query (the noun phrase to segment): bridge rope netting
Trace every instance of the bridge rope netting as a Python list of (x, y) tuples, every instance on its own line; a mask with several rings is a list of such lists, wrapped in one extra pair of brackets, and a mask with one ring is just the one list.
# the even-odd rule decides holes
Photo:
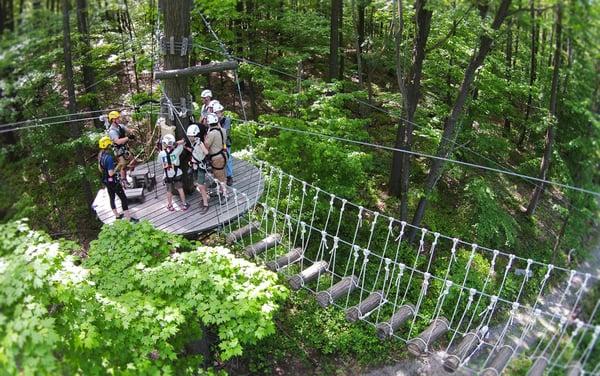
[[(265, 191), (254, 211), (250, 206), (254, 201), (230, 187), (231, 207), (224, 205), (222, 210), (248, 211), (250, 216), (223, 225), (229, 243), (239, 241), (249, 257), (286, 276), (293, 290), (305, 289), (313, 293), (321, 307), (333, 306), (345, 311), (346, 319), (351, 322), (360, 320), (373, 326), (380, 339), (395, 338), (407, 343), (409, 352), (415, 355), (437, 354), (447, 371), (463, 370), (490, 375), (501, 374), (513, 358), (524, 354), (534, 361), (528, 374), (540, 374), (551, 369), (578, 374), (600, 374), (600, 368), (593, 356), (598, 350), (599, 325), (593, 325), (599, 302), (588, 317), (579, 317), (586, 294), (598, 280), (597, 276), (548, 264), (492, 249), (415, 226), (353, 203), (299, 179), (265, 162), (257, 161)], [(413, 245), (407, 239), (409, 231), (416, 231), (418, 241)]]

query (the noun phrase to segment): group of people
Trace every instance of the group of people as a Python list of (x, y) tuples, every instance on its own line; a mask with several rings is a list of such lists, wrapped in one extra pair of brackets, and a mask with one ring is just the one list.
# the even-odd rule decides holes
[[(190, 169), (197, 189), (202, 196), (201, 215), (208, 211), (207, 173), (211, 168), (217, 188), (217, 193), (222, 196), (221, 202), (225, 201), (227, 194), (227, 185), (233, 185), (233, 164), (230, 157), (231, 147), (231, 118), (225, 116), (223, 104), (214, 99), (211, 90), (205, 90), (201, 92), (202, 105), (198, 122), (193, 121), (186, 131), (186, 135), (192, 147), (187, 146), (185, 139), (176, 140), (173, 135), (167, 134), (162, 137), (158, 159), (164, 169), (164, 180), (167, 190), (167, 210), (174, 211), (172, 191), (177, 191), (181, 200), (181, 209), (185, 211), (190, 207), (183, 189), (183, 172), (179, 158), (184, 150), (191, 152)], [(136, 161), (129, 149), (128, 142), (134, 138), (133, 134), (121, 121), (121, 113), (112, 110), (106, 118), (108, 123), (107, 134), (100, 139), (99, 146), (98, 166), (102, 174), (102, 181), (109, 195), (110, 205), (116, 218), (125, 218), (135, 220), (129, 213), (127, 199), (123, 188), (129, 188), (130, 184), (127, 179), (127, 170), (133, 170)], [(123, 213), (119, 214), (114, 201), (117, 195), (121, 200)], [(112, 145), (114, 156), (108, 151)]]

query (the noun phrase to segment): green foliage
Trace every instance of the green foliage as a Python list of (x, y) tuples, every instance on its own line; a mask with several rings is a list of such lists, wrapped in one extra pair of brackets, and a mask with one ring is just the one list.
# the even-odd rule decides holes
[(275, 275), (231, 255), (227, 249), (198, 247), (182, 238), (157, 231), (148, 223), (133, 224), (120, 221), (111, 226), (105, 226), (98, 239), (91, 244), (88, 259), (81, 265), (64, 251), (73, 249), (73, 244), (53, 242), (45, 235), (30, 230), (23, 221), (0, 226), (0, 364), (6, 374), (49, 374), (82, 372), (86, 374), (193, 373), (200, 361), (198, 356), (185, 356), (184, 345), (200, 336), (200, 325), (214, 327), (219, 337), (218, 354), (223, 361), (242, 353), (244, 347), (275, 332), (272, 318), (278, 307), (277, 302), (286, 296), (285, 290), (276, 284)]
[(514, 247), (519, 230), (519, 225), (510, 213), (507, 212), (505, 208), (499, 205), (499, 201), (491, 186), (486, 183), (483, 179), (475, 178), (465, 186), (465, 193), (470, 202), (469, 206), (465, 207), (463, 216), (467, 218), (472, 218), (473, 228), (473, 236), (478, 242), (494, 247), (505, 248)]

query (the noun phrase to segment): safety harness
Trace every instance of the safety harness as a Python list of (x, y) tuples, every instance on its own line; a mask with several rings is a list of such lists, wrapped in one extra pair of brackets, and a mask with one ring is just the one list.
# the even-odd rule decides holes
[[(164, 168), (165, 176), (165, 180), (164, 178), (165, 183), (171, 183), (176, 182), (181, 180), (182, 176), (183, 175), (178, 176), (179, 166), (172, 164), (171, 159), (171, 155), (172, 153), (168, 151), (168, 149), (163, 150), (165, 151), (167, 158), (167, 167)], [(172, 168), (173, 170), (175, 175), (173, 177), (169, 177), (168, 171)]]
[(214, 153), (208, 155), (209, 160), (214, 171), (215, 170), (222, 170), (226, 168), (226, 162), (223, 167), (218, 168), (213, 165), (213, 161), (214, 157), (221, 155), (225, 160), (227, 163), (228, 156), (227, 151), (227, 147), (224, 140), (223, 133), (220, 128), (216, 127), (211, 127), (208, 132), (209, 133), (213, 131), (218, 131), (221, 139), (221, 143), (222, 147), (218, 152)]
[[(206, 173), (207, 168), (205, 163), (204, 160), (199, 160), (195, 157), (193, 152), (192, 151), (191, 156), (192, 160), (190, 161), (192, 166), (192, 169), (195, 171), (199, 169), (204, 170)], [(195, 146), (200, 143), (202, 142), (196, 139), (196, 143), (193, 145), (195, 149)]]
[[(119, 145), (115, 143), (113, 143), (114, 151), (115, 149), (115, 154), (117, 157), (124, 156), (126, 157), (129, 152), (129, 148), (127, 144), (127, 143)], [(117, 123), (119, 127), (118, 129), (119, 133), (119, 138), (123, 138), (127, 136), (125, 129), (122, 125)]]
[(102, 172), (102, 179), (103, 183), (108, 184), (115, 184), (119, 182), (119, 174), (116, 173), (112, 176), (110, 176), (107, 168), (106, 167), (107, 159), (111, 157), (110, 156), (107, 152), (103, 151), (99, 154), (99, 155), (98, 159), (100, 168), (101, 168)]

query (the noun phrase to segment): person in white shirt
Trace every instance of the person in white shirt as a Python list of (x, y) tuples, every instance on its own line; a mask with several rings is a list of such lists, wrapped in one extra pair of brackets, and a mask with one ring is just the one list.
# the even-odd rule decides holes
[(203, 103), (200, 110), (200, 117), (199, 122), (204, 125), (206, 125), (206, 115), (211, 112), (213, 111), (209, 109), (209, 105), (212, 100), (212, 98), (213, 94), (212, 94), (211, 90), (206, 89), (202, 91), (201, 95), (202, 103)]
[(202, 197), (203, 204), (200, 210), (200, 214), (205, 214), (209, 210), (208, 200), (208, 196), (206, 184), (206, 176), (207, 172), (206, 168), (205, 159), (208, 154), (208, 149), (204, 146), (200, 128), (197, 124), (191, 124), (187, 130), (187, 136), (192, 144), (191, 148), (186, 148), (192, 155), (190, 163), (194, 176), (195, 176), (196, 186)]
[(170, 212), (175, 210), (172, 204), (173, 188), (178, 191), (182, 204), (182, 210), (184, 211), (188, 209), (190, 205), (186, 201), (185, 193), (183, 189), (183, 184), (182, 180), (183, 176), (183, 172), (180, 167), (180, 161), (179, 157), (184, 149), (183, 145), (185, 141), (183, 139), (176, 142), (174, 135), (167, 134), (163, 138), (162, 142), (163, 146), (163, 150), (158, 155), (159, 160), (162, 164), (164, 171), (164, 180), (167, 190), (167, 208)]

